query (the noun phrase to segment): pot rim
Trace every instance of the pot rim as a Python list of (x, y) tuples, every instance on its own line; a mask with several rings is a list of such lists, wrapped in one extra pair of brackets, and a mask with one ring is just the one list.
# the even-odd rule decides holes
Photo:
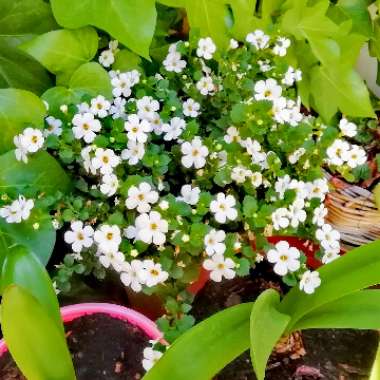
[[(163, 337), (161, 333), (154, 322), (142, 314), (136, 311), (120, 305), (107, 303), (82, 303), (61, 307), (61, 315), (64, 323), (70, 322), (80, 317), (97, 313), (106, 314), (114, 318), (125, 321), (139, 328), (152, 340), (161, 340)], [(0, 356), (9, 351), (3, 338), (0, 342)]]

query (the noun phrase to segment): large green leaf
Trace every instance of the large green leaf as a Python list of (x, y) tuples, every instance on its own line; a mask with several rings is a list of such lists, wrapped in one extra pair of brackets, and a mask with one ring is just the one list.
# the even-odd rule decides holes
[(49, 276), (44, 267), (33, 252), (22, 246), (18, 245), (9, 249), (6, 258), (2, 267), (1, 278), (1, 294), (10, 285), (15, 284), (27, 289), (34, 298), (41, 304), (64, 335), (61, 318), (59, 304)]
[[(357, 117), (375, 117), (370, 100), (367, 88), (360, 76), (350, 65), (336, 63), (325, 66), (316, 66), (311, 72), (311, 92), (318, 110), (327, 121), (331, 119), (333, 104), (337, 106), (342, 113), (348, 116)], [(330, 112), (325, 112), (327, 108)], [(330, 102), (330, 106), (327, 104)]]
[(293, 328), (293, 330), (319, 328), (341, 328), (364, 329), (374, 329), (378, 330), (380, 327), (380, 290), (362, 290), (346, 296), (325, 305), (308, 314), (297, 323)]
[(55, 322), (44, 308), (28, 291), (21, 287), (16, 285), (11, 285), (5, 289), (2, 301), (1, 313), (2, 329), (5, 340), (14, 359), (21, 370), (28, 380), (75, 380), (76, 378), (70, 354), (67, 347), (65, 339)]
[(155, 0), (83, 0), (79, 1), (75, 0), (51, 0), (53, 12), (59, 24), (68, 28), (78, 28), (87, 25), (93, 25), (108, 32), (111, 36), (117, 39), (123, 44), (132, 50), (145, 58), (149, 58), (149, 48), (154, 34), (156, 18)]
[(57, 160), (44, 150), (30, 156), (27, 164), (16, 160), (14, 151), (9, 151), (0, 157), (0, 192), (6, 192), (13, 195), (18, 194), (32, 194), (36, 195), (37, 193), (54, 194), (58, 191), (64, 193), (69, 191), (71, 187), (70, 179), (60, 165)]
[(164, 379), (177, 380), (209, 380), (221, 370), (226, 365), (235, 358), (249, 348), (249, 318), (253, 303), (249, 303), (232, 307), (216, 314), (195, 326), (178, 338), (156, 365), (144, 376), (143, 380), (160, 380)]
[(36, 37), (31, 40), (20, 45), (22, 49), (32, 56), (38, 61), (47, 69), (54, 74), (71, 73), (81, 65), (91, 60), (96, 54), (98, 47), (98, 37), (95, 29), (91, 27), (85, 27), (80, 29), (70, 30), (60, 30), (52, 31)]
[[(0, 232), (2, 244), (2, 251), (0, 254), (0, 265), (3, 260), (3, 256), (10, 247), (17, 243), (29, 248), (29, 250), (35, 253), (43, 265), (47, 264), (50, 258), (54, 248), (56, 239), (56, 232), (52, 225), (51, 216), (38, 209), (34, 209), (31, 214), (28, 220), (21, 223), (5, 223), (7, 222), (0, 217)], [(35, 229), (36, 223), (38, 224), (38, 229)]]
[(191, 27), (191, 31), (196, 31), (203, 37), (211, 37), (220, 49), (228, 46), (229, 38), (227, 32), (227, 26), (225, 21), (227, 14), (227, 9), (226, 4), (230, 1), (216, 0), (187, 0), (186, 6), (189, 22)]
[(229, 2), (233, 12), (234, 24), (231, 32), (234, 36), (240, 40), (244, 40), (247, 34), (253, 30), (255, 26), (255, 20), (254, 16), (256, 5), (257, 0), (230, 0)]
[(380, 245), (380, 240), (355, 249), (354, 249), (338, 259), (320, 268), (319, 270), (321, 281), (321, 285), (316, 292), (310, 295), (303, 292), (296, 286), (288, 293), (279, 306), (279, 311), (292, 316), (286, 331), (291, 331), (296, 324), (305, 316), (323, 306), (350, 294), (370, 286), (380, 283), (380, 257), (379, 253)]
[(11, 45), (11, 43), (6, 39), (0, 38), (0, 88), (6, 88), (10, 87), (20, 89), (28, 90), (40, 94), (51, 86), (51, 79), (41, 64), (23, 51)]
[(98, 63), (90, 62), (79, 67), (73, 74), (69, 80), (68, 87), (59, 86), (48, 89), (41, 97), (44, 100), (49, 104), (49, 110), (53, 112), (57, 111), (62, 104), (75, 104), (80, 102), (83, 95), (93, 96), (102, 95), (108, 98), (112, 98), (112, 87), (109, 76), (105, 69), (101, 67)]
[(46, 109), (42, 101), (35, 95), (27, 91), (14, 89), (0, 89), (0, 130), (1, 134), (0, 143), (0, 154), (14, 148), (13, 137), (25, 128), (26, 126), (31, 124), (35, 127), (43, 127), (44, 117), (46, 113)]
[(264, 380), (267, 362), (272, 352), (274, 347), (284, 332), (288, 323), (290, 320), (290, 316), (279, 312), (277, 309), (280, 302), (280, 296), (278, 292), (273, 289), (268, 289), (261, 294), (254, 303), (251, 314), (250, 321), (251, 351), (251, 358), (258, 380)]
[(57, 27), (57, 25), (52, 14), (50, 5), (42, 0), (0, 0), (0, 35), (8, 35), (37, 34), (43, 33), (51, 30)]

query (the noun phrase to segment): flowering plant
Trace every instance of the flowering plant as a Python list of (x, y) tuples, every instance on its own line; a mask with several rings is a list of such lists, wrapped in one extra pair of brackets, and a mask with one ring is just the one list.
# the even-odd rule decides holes
[[(59, 289), (67, 290), (70, 277), (73, 273), (93, 273), (101, 278), (109, 267), (118, 272), (122, 282), (136, 292), (158, 292), (166, 296), (168, 311), (180, 317), (189, 310), (187, 286), (196, 280), (201, 266), (210, 272), (210, 278), (215, 281), (246, 275), (251, 267), (265, 258), (274, 265), (274, 270), (289, 285), (298, 285), (308, 294), (321, 284), (318, 274), (308, 270), (304, 253), (283, 240), (271, 247), (265, 237), (273, 235), (292, 235), (312, 240), (321, 245), (317, 256), (325, 264), (340, 256), (339, 233), (323, 221), (327, 212), (323, 203), (329, 187), (321, 169), (327, 162), (343, 170), (350, 170), (363, 163), (365, 155), (359, 147), (350, 145), (344, 150), (342, 138), (353, 129), (342, 121), (338, 125), (325, 125), (316, 117), (303, 115), (295, 86), (302, 78), (302, 73), (287, 63), (286, 54), (291, 40), (280, 36), (271, 37), (259, 29), (247, 35), (245, 45), (232, 40), (228, 52), (220, 53), (210, 37), (171, 45), (159, 73), (151, 77), (136, 70), (127, 72), (109, 71), (113, 97), (83, 95), (81, 103), (63, 105), (47, 117), (44, 131), (30, 126), (14, 137), (16, 159), (27, 165), (37, 151), (47, 149), (56, 156), (73, 178), (75, 190), (43, 203), (44, 193), (38, 194), (38, 200), (54, 214), (54, 226), (65, 230), (64, 239), (72, 249), (58, 269), (56, 283)], [(0, 213), (7, 223), (18, 223), (28, 218), (35, 201), (21, 196), (14, 200), (4, 197)], [(107, 55), (102, 52), (98, 60), (107, 67)], [(117, 48), (117, 43), (111, 40), (108, 56)]]

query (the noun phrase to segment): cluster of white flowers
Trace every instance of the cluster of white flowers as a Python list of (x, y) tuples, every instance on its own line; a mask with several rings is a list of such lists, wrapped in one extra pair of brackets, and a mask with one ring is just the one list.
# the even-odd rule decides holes
[(34, 201), (31, 199), (27, 199), (21, 195), (9, 205), (3, 206), (5, 207), (0, 208), (0, 217), (5, 219), (7, 223), (21, 223), (21, 222), (29, 219), (31, 212), (34, 207)]
[(115, 56), (119, 50), (118, 47), (118, 41), (114, 40), (113, 40), (109, 42), (109, 49), (103, 50), (99, 57), (99, 63), (105, 67), (108, 68), (115, 62)]
[(142, 365), (145, 371), (149, 371), (159, 360), (163, 355), (162, 351), (155, 350), (154, 347), (157, 343), (157, 341), (153, 340), (152, 340), (148, 342), (152, 345), (149, 347), (145, 348), (143, 352), (143, 356)]
[(324, 254), (322, 258), (322, 263), (326, 264), (338, 258), (341, 249), (340, 246), (340, 233), (336, 230), (329, 224), (322, 224), (319, 229), (317, 229), (316, 233), (316, 237), (324, 251)]
[(331, 165), (340, 166), (347, 164), (349, 168), (353, 169), (359, 166), (364, 164), (367, 160), (367, 156), (365, 150), (359, 146), (354, 144), (351, 144), (345, 140), (341, 139), (336, 139), (333, 143), (327, 150), (327, 157), (328, 155), (327, 163)]
[(177, 50), (177, 44), (173, 44), (169, 47), (169, 51), (167, 56), (163, 62), (165, 69), (169, 72), (181, 73), (186, 66), (187, 65), (186, 61), (182, 59), (181, 55)]
[(42, 131), (34, 128), (29, 127), (24, 129), (22, 133), (15, 136), (14, 139), (14, 143), (16, 147), (15, 151), (15, 155), (17, 160), (22, 161), (26, 163), (28, 162), (28, 154), (35, 153), (40, 150), (43, 146), (45, 139)]

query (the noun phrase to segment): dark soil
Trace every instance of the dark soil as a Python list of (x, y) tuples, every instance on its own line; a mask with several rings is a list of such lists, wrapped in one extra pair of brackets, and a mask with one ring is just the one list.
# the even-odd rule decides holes
[[(141, 330), (134, 326), (104, 314), (95, 314), (79, 318), (65, 325), (66, 334), (69, 348), (72, 356), (78, 380), (138, 380), (142, 378), (145, 372), (142, 366), (143, 351), (149, 344), (149, 339)], [(10, 355), (7, 354), (0, 358), (0, 380), (27, 380), (19, 371)]]
[[(315, 379), (334, 380), (362, 380), (367, 379), (376, 353), (379, 337), (377, 332), (368, 330), (333, 330), (308, 330), (296, 335), (288, 345), (282, 345), (273, 353), (268, 366), (266, 380), (311, 380)], [(282, 291), (278, 278), (268, 271), (268, 273), (263, 262), (259, 267), (264, 268), (264, 273), (253, 272), (249, 277), (230, 280), (219, 283), (209, 282), (201, 292), (196, 296), (192, 312), (196, 319), (200, 321), (221, 310), (240, 303), (253, 301), (264, 289), (273, 288)], [(249, 352), (246, 352), (226, 367), (213, 380), (256, 380), (252, 370)]]

